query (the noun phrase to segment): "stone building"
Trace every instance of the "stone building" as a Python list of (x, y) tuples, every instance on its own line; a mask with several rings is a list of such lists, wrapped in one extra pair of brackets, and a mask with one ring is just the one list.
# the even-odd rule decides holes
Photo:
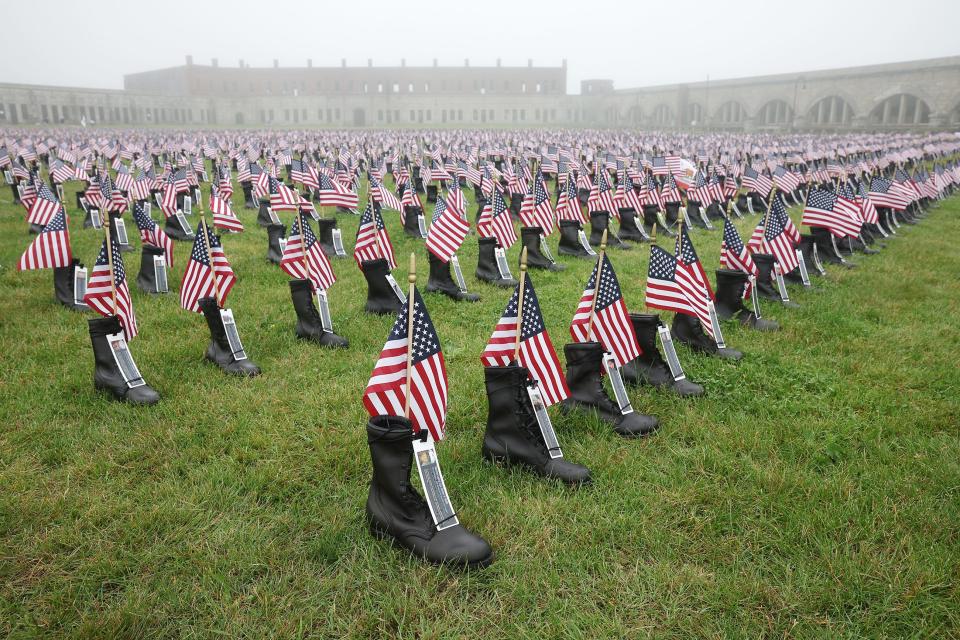
[(271, 67), (255, 69), (242, 61), (235, 67), (221, 66), (215, 58), (209, 65), (196, 64), (189, 55), (183, 66), (126, 75), (123, 90), (103, 90), (0, 83), (0, 124), (85, 123), (110, 126), (229, 127), (483, 127), (610, 126), (650, 129), (725, 129), (729, 130), (930, 129), (960, 126), (960, 56), (919, 61), (811, 72), (617, 90), (610, 79), (583, 80), (580, 95), (567, 95), (567, 64), (556, 67), (534, 66), (532, 59), (525, 67), (478, 67), (465, 60), (463, 66), (407, 66), (381, 67), (368, 60), (366, 66), (315, 67), (309, 59), (303, 67), (282, 67), (276, 59)]

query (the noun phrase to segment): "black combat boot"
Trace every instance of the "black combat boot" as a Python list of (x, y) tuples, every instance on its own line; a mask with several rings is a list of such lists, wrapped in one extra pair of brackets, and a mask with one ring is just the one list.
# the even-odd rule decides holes
[(645, 240), (644, 236), (639, 228), (637, 224), (637, 218), (636, 211), (632, 208), (621, 208), (619, 210), (621, 223), (620, 221), (619, 235), (621, 239), (641, 242)]
[(811, 227), (811, 232), (815, 243), (817, 247), (817, 253), (822, 263), (826, 263), (842, 265), (852, 269), (855, 265), (849, 262), (844, 261), (834, 248), (834, 241), (831, 233), (828, 229), (820, 227)]
[(60, 303), (69, 309), (77, 311), (85, 311), (90, 309), (86, 304), (77, 304), (75, 300), (75, 268), (84, 266), (75, 257), (69, 266), (63, 267), (54, 267), (53, 272), (55, 299)]
[(522, 247), (527, 248), (527, 264), (528, 268), (543, 269), (556, 272), (565, 270), (567, 266), (558, 264), (545, 257), (541, 250), (541, 242), (545, 241), (542, 235), (543, 231), (541, 227), (521, 227), (521, 239)]
[(401, 308), (401, 303), (386, 277), (390, 272), (389, 264), (386, 259), (382, 258), (370, 261), (363, 261), (360, 266), (368, 285), (368, 292), (365, 312), (381, 315), (397, 314)]
[(270, 201), (268, 197), (261, 197), (259, 200), (259, 206), (257, 218), (257, 224), (262, 227), (267, 227), (273, 223), (270, 213)]
[(775, 257), (771, 254), (755, 253), (751, 255), (759, 271), (754, 288), (754, 294), (762, 298), (779, 302), (781, 298), (773, 283), (773, 272), (775, 261)]
[(677, 312), (671, 327), (671, 332), (673, 339), (686, 345), (693, 351), (724, 359), (739, 360), (743, 357), (743, 353), (737, 350), (725, 347), (721, 348), (717, 346), (716, 342), (705, 333), (698, 318)]
[(804, 262), (807, 269), (808, 276), (812, 278), (814, 276), (821, 277), (824, 275), (816, 268), (819, 261), (819, 253), (816, 247), (816, 243), (813, 235), (807, 234), (801, 234), (801, 239), (798, 248), (803, 256)]
[(447, 296), (455, 300), (460, 301), (476, 302), (481, 298), (477, 295), (461, 291), (459, 287), (452, 277), (450, 270), (450, 263), (443, 261), (428, 250), (428, 257), (430, 269), (428, 282), (426, 288), (427, 292), (437, 292)]
[(623, 378), (633, 384), (645, 384), (659, 388), (669, 388), (682, 397), (691, 397), (703, 395), (704, 391), (702, 386), (689, 380), (685, 376), (679, 380), (674, 379), (668, 364), (659, 350), (657, 343), (658, 328), (663, 325), (657, 314), (646, 314), (630, 313), (629, 316), (638, 340), (641, 353), (639, 357), (622, 367)]
[(261, 371), (259, 367), (245, 356), (238, 360), (229, 343), (221, 315), (221, 308), (215, 299), (211, 297), (200, 298), (198, 303), (210, 329), (211, 339), (205, 354), (205, 358), (219, 367), (225, 372), (235, 375), (251, 377), (259, 375)]
[(437, 200), (438, 189), (437, 185), (431, 184), (426, 185), (426, 196), (428, 202), (435, 203)]
[(167, 236), (175, 240), (186, 241), (192, 241), (194, 238), (194, 233), (186, 231), (182, 228), (176, 215), (172, 215), (165, 218), (165, 222), (164, 231)]
[(475, 274), (477, 279), (500, 287), (509, 288), (515, 287), (519, 282), (515, 279), (502, 277), (498, 267), (495, 252), (497, 245), (497, 239), (493, 237), (478, 237), (479, 248), (478, 259), (478, 265)]
[(562, 401), (562, 405), (567, 411), (575, 408), (595, 409), (601, 419), (611, 424), (616, 433), (625, 437), (636, 437), (650, 434), (660, 426), (654, 416), (639, 414), (635, 412), (623, 415), (618, 404), (608, 396), (601, 379), (603, 350), (599, 342), (585, 342), (583, 343), (569, 343), (564, 346), (567, 365), (566, 379), (571, 393), (570, 397)]
[(136, 281), (137, 285), (141, 291), (151, 294), (167, 293), (167, 290), (159, 291), (159, 284), (156, 277), (155, 256), (165, 256), (165, 252), (162, 248), (147, 244), (143, 244), (142, 247), (140, 269)]
[(659, 210), (656, 204), (652, 205), (643, 205), (643, 225), (644, 229), (648, 235), (653, 234), (653, 227), (660, 224), (659, 223), (657, 215)]
[(36, 235), (40, 234), (43, 230), (45, 226), (35, 223), (29, 223), (28, 234), (31, 235)]
[(138, 405), (151, 405), (157, 403), (160, 398), (159, 394), (147, 384), (139, 384), (142, 380), (132, 381), (136, 386), (131, 386), (124, 378), (114, 356), (114, 352), (107, 338), (108, 335), (122, 334), (122, 328), (117, 315), (87, 320), (89, 329), (95, 361), (94, 380), (94, 388), (110, 393), (114, 399)]
[(414, 454), (412, 445), (413, 435), (410, 421), (404, 417), (386, 416), (375, 416), (367, 424), (367, 433), (373, 471), (366, 507), (366, 516), (371, 533), (377, 538), (392, 538), (394, 543), (427, 562), (479, 568), (488, 566), (493, 560), (493, 551), (485, 541), (459, 524), (439, 531), (434, 523), (427, 503), (411, 484), (410, 477)]
[(266, 256), (266, 261), (276, 264), (280, 264), (282, 257), (282, 250), (280, 244), (280, 240), (286, 236), (286, 227), (282, 224), (271, 224), (267, 226), (268, 238), (268, 250)]
[(609, 227), (609, 213), (605, 211), (596, 211), (590, 213), (591, 223), (591, 234), (589, 240), (590, 245), (597, 247), (601, 244), (603, 232), (607, 230), (607, 248), (617, 248), (627, 250), (632, 248), (632, 246), (622, 241)]
[(291, 296), (297, 317), (295, 332), (298, 338), (312, 341), (326, 347), (337, 348), (348, 348), (349, 344), (348, 340), (332, 332), (323, 329), (321, 316), (313, 301), (314, 296), (312, 285), (308, 280), (300, 279), (292, 279), (290, 283)]
[(333, 236), (333, 231), (337, 226), (337, 220), (330, 218), (321, 218), (317, 221), (318, 231), (318, 238), (320, 242), (322, 250), (327, 257), (344, 257), (346, 256), (338, 256), (334, 245)]
[(240, 182), (244, 197), (244, 209), (253, 209), (257, 208), (257, 206), (253, 199), (253, 195), (252, 182)]
[(405, 234), (411, 237), (418, 238), (422, 238), (419, 223), (419, 216), (422, 215), (422, 211), (419, 207), (405, 206), (404, 209), (404, 222), (403, 229)]
[(580, 241), (579, 234), (582, 228), (581, 224), (574, 220), (560, 220), (559, 225), (560, 237), (558, 251), (559, 255), (564, 255), (588, 259), (592, 259), (596, 256), (591, 256), (583, 246)]
[(717, 269), (716, 274), (716, 295), (715, 310), (719, 319), (724, 320), (737, 319), (742, 325), (762, 331), (775, 331), (779, 329), (778, 323), (757, 317), (752, 310), (748, 309), (743, 303), (743, 294), (748, 281), (748, 275), (741, 271), (737, 270)]
[(511, 218), (515, 221), (520, 220), (520, 211), (521, 211), (524, 198), (524, 194), (517, 194), (511, 193), (509, 208), (511, 214)]
[(526, 367), (512, 366), (485, 367), (485, 381), (489, 407), (487, 424), (482, 447), (482, 454), (484, 458), (494, 462), (527, 467), (535, 473), (545, 477), (560, 480), (569, 485), (578, 485), (591, 482), (590, 471), (584, 466), (572, 463), (561, 457), (551, 458), (535, 415), (527, 389), (530, 383)]

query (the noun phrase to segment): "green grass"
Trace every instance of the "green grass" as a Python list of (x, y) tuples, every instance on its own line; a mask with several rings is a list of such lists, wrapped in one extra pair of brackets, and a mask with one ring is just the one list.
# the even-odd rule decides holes
[[(625, 441), (591, 417), (553, 415), (567, 457), (592, 467), (595, 485), (578, 491), (481, 463), (479, 452), (487, 412), (479, 354), (510, 293), (475, 281), (476, 241), (469, 237), (461, 254), (469, 285), (484, 298), (473, 306), (427, 295), (451, 375), (448, 436), (438, 447), (452, 498), (464, 524), (489, 539), (498, 556), (491, 569), (467, 573), (425, 566), (366, 533), (363, 510), (370, 470), (360, 396), (393, 318), (364, 315), (365, 284), (352, 259), (334, 262), (339, 281), (329, 293), (335, 325), (352, 343), (347, 352), (326, 351), (296, 340), (286, 274), (264, 261), (266, 234), (235, 201), (248, 230), (224, 241), (239, 280), (229, 300), (249, 353), (265, 373), (252, 381), (229, 378), (201, 359), (209, 336), (201, 316), (179, 310), (176, 293), (156, 298), (133, 292), (141, 333), (131, 347), (146, 378), (164, 397), (154, 408), (132, 408), (94, 391), (86, 318), (53, 303), (51, 271), (16, 273), (15, 263), (28, 241), (23, 213), (3, 187), (0, 208), (0, 635), (11, 637), (148, 638), (385, 637), (960, 637), (960, 402), (958, 253), (960, 198), (943, 202), (920, 226), (904, 228), (879, 256), (859, 257), (857, 270), (832, 269), (813, 291), (793, 290), (799, 310), (763, 308), (785, 328), (768, 335), (726, 325), (727, 342), (748, 355), (737, 364), (679, 351), (689, 377), (706, 385), (707, 396), (689, 401), (645, 389), (631, 392), (635, 408), (660, 416), (662, 431), (642, 441)], [(554, 342), (560, 349), (591, 264), (565, 259), (567, 272), (533, 275)], [(629, 305), (641, 310), (648, 250), (612, 254)], [(101, 239), (74, 214), (71, 227), (74, 252), (91, 267)], [(693, 239), (709, 271), (717, 266), (720, 232), (694, 231)], [(425, 264), (423, 243), (404, 238), (395, 214), (388, 221), (401, 265), (413, 249)], [(179, 285), (190, 246), (178, 242), (172, 283)], [(358, 219), (338, 216), (350, 249)], [(132, 279), (139, 266), (139, 253), (124, 255)], [(745, 238), (757, 220), (738, 224)]]

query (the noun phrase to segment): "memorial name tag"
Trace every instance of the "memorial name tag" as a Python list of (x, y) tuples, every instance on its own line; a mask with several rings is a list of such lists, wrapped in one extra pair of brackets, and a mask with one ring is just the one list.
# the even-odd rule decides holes
[(543, 255), (551, 262), (555, 262), (554, 258), (548, 244), (543, 236), (540, 236), (539, 241), (540, 248)]
[(539, 427), (549, 454), (551, 458), (562, 458), (563, 454), (561, 449), (539, 387), (536, 383), (528, 383), (527, 390)]
[(345, 252), (342, 240), (342, 234), (340, 228), (335, 228), (331, 230), (332, 240), (336, 256), (342, 257), (346, 255)]
[(392, 273), (388, 273), (385, 277), (389, 285), (394, 292), (401, 304), (407, 304), (407, 299), (405, 294), (393, 276)]
[(782, 302), (790, 302), (789, 297), (783, 276), (780, 270), (779, 265), (776, 265), (775, 273), (775, 277)]
[(331, 315), (329, 309), (328, 298), (326, 292), (322, 290), (316, 291), (317, 304), (321, 320), (321, 324), (324, 331), (329, 332), (333, 331)]
[(512, 279), (512, 275), (507, 262), (503, 248), (497, 247), (495, 250), (495, 255), (498, 268), (502, 279)]
[(194, 235), (182, 211), (178, 210), (176, 214), (176, 218), (179, 225), (184, 233), (192, 238)]
[(719, 348), (725, 348), (725, 344), (717, 315), (712, 300), (707, 300), (710, 321), (715, 337), (716, 343)]
[(658, 335), (660, 339), (661, 346), (666, 356), (668, 365), (674, 380), (678, 381), (685, 378), (685, 374), (679, 361), (672, 338), (670, 331), (666, 326), (661, 324), (658, 328)]
[(123, 245), (128, 245), (129, 241), (124, 220), (118, 217), (114, 219), (114, 227), (117, 237), (118, 244)]
[(87, 269), (84, 267), (76, 266), (74, 269), (74, 304), (81, 305), (87, 306), (84, 300), (87, 288)]
[(8, 185), (12, 185), (14, 182), (13, 176), (11, 172), (12, 171), (5, 170), (4, 172), (4, 176), (5, 180)]
[(467, 289), (458, 258), (456, 255), (452, 255), (450, 260), (457, 285), (461, 292), (466, 293)]
[(272, 224), (281, 224), (281, 223), (277, 215), (269, 205), (267, 208), (267, 212)]
[(427, 441), (414, 440), (413, 444), (414, 454), (424, 493), (433, 521), (439, 531), (458, 525), (459, 521), (450, 501), (432, 439)]
[(757, 293), (756, 292), (756, 277), (752, 275), (748, 277), (751, 287), (751, 293), (750, 298), (754, 314), (758, 319), (762, 317), (760, 311)]
[(102, 221), (99, 209), (95, 208), (90, 208), (88, 213), (90, 222), (92, 227), (97, 230), (102, 229)]
[(184, 214), (188, 215), (192, 215), (192, 198), (189, 196), (183, 196), (183, 203), (182, 210)]
[(590, 246), (584, 231), (581, 228), (578, 232), (578, 239), (581, 245), (587, 254), (591, 256), (597, 256), (596, 252)]
[(798, 259), (798, 263), (802, 283), (804, 287), (809, 287), (811, 284), (802, 250), (796, 249), (796, 254)]
[(229, 309), (220, 309), (221, 317), (225, 331), (234, 359), (238, 361), (246, 359), (247, 357), (243, 348), (232, 311)]
[(422, 214), (418, 214), (418, 219), (417, 219), (419, 231), (421, 238), (426, 238), (427, 236), (424, 217)]
[(165, 256), (159, 255), (153, 257), (154, 263), (156, 293), (166, 293), (168, 290), (167, 273)]
[(111, 351), (118, 368), (128, 387), (131, 388), (146, 385), (133, 359), (123, 334), (120, 333), (107, 336)]
[(620, 370), (613, 355), (609, 353), (605, 353), (603, 357), (603, 366), (610, 379), (611, 385), (620, 410), (624, 416), (634, 411), (631, 404), (620, 373)]

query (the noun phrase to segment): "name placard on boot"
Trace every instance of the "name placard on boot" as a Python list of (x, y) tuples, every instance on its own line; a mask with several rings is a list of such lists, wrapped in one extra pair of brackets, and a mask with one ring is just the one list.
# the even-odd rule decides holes
[(186, 194), (183, 198), (182, 210), (184, 214), (188, 215), (192, 215), (192, 197)]
[(732, 213), (733, 212), (737, 218), (741, 218), (743, 217), (737, 205), (736, 198), (734, 198), (731, 202)]
[(321, 321), (322, 328), (325, 332), (332, 333), (333, 331), (332, 323), (326, 291), (318, 289), (316, 293), (317, 305)]
[(774, 278), (777, 284), (777, 285), (782, 302), (790, 302), (789, 297), (779, 264), (775, 264), (774, 273)]
[(750, 289), (751, 293), (750, 298), (754, 315), (759, 319), (762, 318), (758, 298), (756, 294), (756, 277), (751, 274), (748, 278), (750, 285)]
[(152, 219), (152, 204), (149, 200), (145, 200), (144, 203), (144, 213), (147, 217)]
[(129, 241), (124, 220), (118, 217), (114, 219), (114, 227), (117, 237), (118, 244), (122, 246), (129, 246)]
[(808, 287), (812, 285), (811, 284), (802, 250), (796, 249), (796, 253), (798, 260), (798, 265), (800, 272), (801, 277), (801, 281), (804, 287)]
[(416, 438), (413, 442), (414, 459), (416, 463), (425, 497), (433, 520), (438, 531), (458, 525), (459, 521), (450, 501), (432, 439), (428, 437), (426, 442)]
[(661, 345), (667, 359), (668, 366), (675, 381), (681, 380), (685, 378), (685, 374), (679, 361), (669, 328), (662, 324), (660, 324), (657, 329)]
[(187, 236), (191, 238), (195, 235), (193, 232), (182, 211), (178, 210), (176, 214), (176, 218), (179, 225), (181, 229)]
[(102, 229), (102, 221), (99, 209), (91, 207), (88, 211), (88, 217), (91, 227), (97, 230)]
[(282, 237), (277, 239), (278, 240), (280, 251), (281, 256), (285, 251), (287, 243), (287, 239)]
[(819, 254), (817, 245), (813, 243), (811, 254), (813, 258), (813, 266), (821, 276), (825, 275), (826, 273), (819, 258)]
[(146, 384), (141, 375), (130, 352), (126, 341), (122, 333), (106, 336), (111, 349), (111, 352), (119, 370), (129, 388), (135, 388)]
[(62, 202), (64, 201), (64, 193), (62, 184), (57, 184), (56, 187), (56, 192), (59, 200)]
[(393, 276), (392, 273), (388, 273), (385, 277), (389, 285), (397, 297), (401, 304), (406, 304), (407, 300), (406, 295)]
[(270, 219), (272, 224), (281, 224), (280, 220), (276, 213), (274, 212), (272, 208), (268, 206), (266, 209), (268, 215)]
[(545, 236), (541, 235), (539, 238), (539, 244), (541, 252), (543, 255), (549, 262), (554, 263), (556, 262), (555, 258), (554, 258), (547, 242)]
[(418, 214), (417, 219), (418, 226), (420, 237), (424, 239), (427, 237), (427, 233), (425, 223), (425, 219), (422, 214)]
[(195, 194), (194, 198), (197, 204), (203, 210), (202, 190), (197, 186), (194, 190), (194, 194)]
[(452, 255), (450, 261), (453, 271), (454, 278), (458, 287), (462, 293), (467, 293), (467, 288), (457, 255)]
[(714, 333), (716, 345), (720, 348), (725, 348), (725, 344), (718, 319), (713, 302), (709, 299), (707, 303), (711, 325)]
[(342, 234), (340, 228), (332, 228), (331, 233), (332, 242), (334, 247), (335, 253), (338, 257), (345, 257), (346, 255), (343, 244), (342, 239)]
[(161, 255), (153, 256), (154, 266), (156, 293), (168, 293), (167, 270), (165, 256)]
[(622, 415), (626, 415), (634, 411), (631, 404), (621, 376), (619, 367), (613, 355), (609, 353), (605, 353), (603, 357), (603, 366), (610, 379), (611, 385), (620, 410)]
[(706, 213), (705, 209), (702, 207), (700, 207), (699, 212), (700, 218), (703, 223), (708, 230), (713, 230), (714, 228)]
[(12, 172), (8, 170), (4, 170), (4, 177), (6, 184), (11, 185), (14, 183)]
[(542, 435), (550, 457), (553, 458), (562, 458), (563, 454), (561, 449), (539, 387), (537, 383), (527, 383), (527, 391)]
[(234, 359), (238, 361), (243, 360), (247, 358), (236, 326), (234, 316), (231, 309), (220, 309), (221, 318), (229, 345)]
[(497, 265), (501, 278), (506, 279), (512, 279), (513, 277), (506, 259), (504, 249), (501, 247), (495, 247), (495, 256)]
[(87, 306), (84, 300), (87, 288), (87, 270), (85, 267), (75, 266), (73, 276), (74, 305), (80, 305)]
[(746, 198), (747, 207), (750, 214), (755, 214), (756, 212), (754, 209), (752, 199), (748, 194)]
[(659, 223), (662, 229), (670, 229), (670, 225), (668, 224), (662, 211), (658, 211), (656, 216)]
[(582, 247), (588, 255), (593, 256), (597, 255), (590, 245), (584, 232), (581, 228), (578, 232), (578, 239)]

